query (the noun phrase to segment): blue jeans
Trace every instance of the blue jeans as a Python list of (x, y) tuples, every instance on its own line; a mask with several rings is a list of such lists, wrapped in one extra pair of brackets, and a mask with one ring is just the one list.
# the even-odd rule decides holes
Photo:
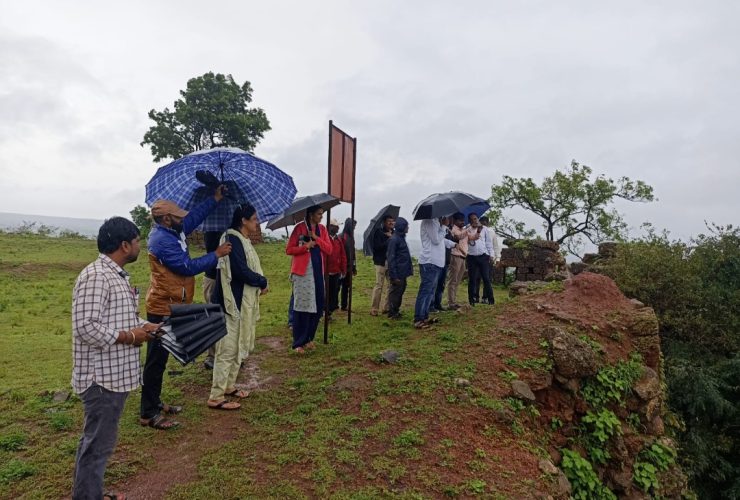
[(432, 306), (438, 310), (442, 310), (442, 299), (447, 277), (448, 266), (446, 264), (445, 267), (441, 269), (438, 278), (433, 301)]
[(429, 313), (435, 294), (439, 276), (443, 269), (433, 264), (419, 264), (421, 282), (416, 300), (414, 322), (416, 322), (428, 319)]

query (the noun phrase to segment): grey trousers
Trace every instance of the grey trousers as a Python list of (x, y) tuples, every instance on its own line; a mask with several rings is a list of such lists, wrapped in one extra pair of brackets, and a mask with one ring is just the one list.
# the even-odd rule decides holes
[(84, 406), (84, 425), (76, 456), (73, 489), (72, 496), (73, 500), (100, 500), (103, 496), (103, 487), (104, 475), (107, 463), (115, 447), (117, 440), (119, 420), (123, 411), (128, 392), (112, 392), (94, 383), (80, 395)]

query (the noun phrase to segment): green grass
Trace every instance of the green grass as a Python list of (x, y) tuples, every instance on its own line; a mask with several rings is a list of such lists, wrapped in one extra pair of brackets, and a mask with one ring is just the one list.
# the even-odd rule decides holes
[[(429, 332), (410, 328), (419, 275), (411, 277), (403, 304), (404, 319), (395, 321), (369, 315), (369, 298), (375, 276), (371, 259), (360, 258), (356, 277), (352, 326), (340, 314), (331, 326), (328, 344), (303, 357), (289, 354), (286, 310), (290, 292), (288, 277), (289, 261), (280, 243), (257, 246), (272, 291), (263, 298), (257, 337), (283, 337), (285, 348), (266, 354), (260, 366), (262, 377), (273, 376), (278, 382), (269, 390), (252, 393), (239, 414), (240, 427), (230, 441), (198, 458), (197, 474), (168, 492), (170, 498), (261, 497), (288, 498), (416, 498), (446, 495), (483, 495), (505, 490), (497, 479), (509, 475), (493, 447), (514, 446), (528, 438), (518, 420), (514, 430), (488, 422), (473, 443), (454, 433), (463, 413), (498, 412), (508, 404), (497, 394), (475, 387), (515, 379), (514, 367), (544, 369), (541, 359), (515, 360), (493, 372), (490, 380), (483, 380), (478, 372), (483, 368), (471, 353), (486, 348), (496, 321), (496, 311), (508, 300), (506, 290), (496, 289), (497, 307), (477, 307), (467, 315), (441, 313), (441, 323)], [(0, 497), (43, 498), (65, 496), (70, 492), (74, 456), (82, 422), (82, 406), (76, 395), (62, 403), (53, 403), (49, 391), (68, 390), (71, 371), (71, 290), (78, 272), (98, 255), (93, 241), (0, 234), (0, 350), (4, 357), (0, 369)], [(106, 480), (109, 484), (144, 469), (154, 446), (170, 446), (208, 422), (209, 413), (204, 404), (210, 385), (210, 374), (199, 363), (182, 368), (172, 360), (169, 369), (183, 372), (176, 377), (165, 376), (164, 397), (187, 405), (182, 421), (188, 430), (153, 435), (137, 424), (139, 391), (130, 394), (121, 423), (118, 448)], [(149, 273), (144, 249), (139, 261), (127, 267), (133, 284), (142, 288), (141, 313)], [(398, 364), (378, 363), (379, 353), (387, 349), (399, 351)], [(470, 379), (472, 387), (456, 387), (455, 378)], [(356, 381), (349, 389), (342, 389), (341, 381)], [(511, 343), (504, 331), (495, 338)], [(199, 277), (196, 298), (201, 297)]]

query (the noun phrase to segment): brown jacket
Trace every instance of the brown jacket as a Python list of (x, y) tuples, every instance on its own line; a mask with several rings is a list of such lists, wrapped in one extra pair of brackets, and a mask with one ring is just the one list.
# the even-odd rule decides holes
[(188, 277), (176, 274), (166, 267), (152, 253), (148, 254), (151, 273), (151, 280), (149, 289), (146, 298), (146, 310), (148, 314), (166, 316), (170, 315), (169, 304), (189, 304), (193, 301), (195, 281), (193, 276)]

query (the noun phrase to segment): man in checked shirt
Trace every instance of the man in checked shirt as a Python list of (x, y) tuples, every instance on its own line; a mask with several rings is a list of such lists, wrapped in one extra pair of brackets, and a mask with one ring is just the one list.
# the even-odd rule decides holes
[(97, 244), (100, 255), (80, 273), (74, 286), (72, 308), (73, 352), (72, 386), (84, 404), (84, 425), (76, 456), (72, 499), (99, 499), (103, 497), (103, 479), (106, 466), (117, 440), (118, 425), (128, 393), (139, 386), (141, 373), (139, 346), (150, 339), (159, 326), (145, 321), (138, 316), (138, 300), (136, 289), (131, 287), (124, 265), (136, 261), (139, 254), (139, 229), (130, 221), (119, 216), (105, 221), (98, 233)]

